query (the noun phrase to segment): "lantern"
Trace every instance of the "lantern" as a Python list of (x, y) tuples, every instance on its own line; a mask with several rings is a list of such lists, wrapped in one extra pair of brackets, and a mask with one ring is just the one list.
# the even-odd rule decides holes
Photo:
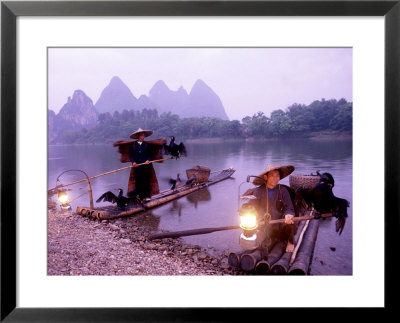
[(71, 207), (69, 203), (69, 200), (67, 192), (65, 189), (62, 189), (58, 191), (58, 200), (60, 204), (61, 209), (64, 210), (71, 210)]
[(239, 238), (239, 243), (242, 248), (249, 250), (256, 249), (258, 246), (257, 234), (256, 232), (258, 227), (257, 212), (253, 205), (249, 203), (244, 203), (241, 207), (239, 211), (240, 221), (240, 226), (243, 231)]

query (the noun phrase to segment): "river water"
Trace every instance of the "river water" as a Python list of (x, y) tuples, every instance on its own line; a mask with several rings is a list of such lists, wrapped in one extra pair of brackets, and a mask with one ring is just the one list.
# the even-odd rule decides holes
[[(181, 178), (186, 179), (185, 170), (197, 164), (209, 166), (212, 171), (232, 167), (236, 170), (233, 177), (149, 211), (145, 215), (147, 224), (152, 222), (154, 231), (176, 231), (208, 227), (216, 227), (238, 224), (238, 203), (239, 185), (246, 180), (247, 175), (258, 175), (269, 164), (277, 165), (290, 164), (295, 166), (294, 174), (315, 174), (316, 170), (331, 173), (335, 179), (334, 195), (349, 200), (348, 218), (344, 229), (340, 237), (335, 231), (335, 218), (321, 219), (310, 272), (311, 275), (352, 275), (352, 248), (352, 144), (351, 140), (324, 141), (306, 140), (297, 140), (293, 141), (265, 142), (248, 142), (242, 141), (219, 143), (198, 143), (186, 144), (188, 157), (154, 164), (161, 190), (169, 188), (168, 178), (181, 174)], [(86, 172), (89, 177), (129, 165), (120, 163), (118, 149), (109, 145), (75, 145), (73, 146), (49, 146), (48, 155), (48, 182), (49, 188), (55, 187), (57, 178), (63, 171), (79, 169)], [(241, 230), (220, 231), (204, 235), (184, 237), (185, 242), (206, 248), (210, 251), (240, 251), (238, 241)], [(129, 174), (129, 169), (91, 180), (94, 200), (106, 191), (121, 187), (126, 194)], [(69, 192), (73, 211), (78, 206), (89, 206), (86, 182), (69, 187), (73, 190)], [(60, 183), (68, 183), (84, 178), (81, 172), (74, 171), (63, 174), (59, 179)], [(241, 194), (253, 185), (245, 182), (240, 189)], [(289, 178), (284, 178), (281, 183), (289, 185)], [(95, 204), (95, 206), (107, 205), (107, 203)]]

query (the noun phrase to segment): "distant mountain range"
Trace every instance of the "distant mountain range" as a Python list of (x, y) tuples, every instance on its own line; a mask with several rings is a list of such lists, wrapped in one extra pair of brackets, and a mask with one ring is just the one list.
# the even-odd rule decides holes
[(94, 107), (91, 99), (81, 90), (75, 90), (72, 97), (68, 97), (67, 103), (65, 104), (57, 115), (51, 110), (48, 111), (48, 139), (49, 143), (53, 142), (61, 134), (66, 132), (85, 128), (89, 128), (97, 124), (98, 120), (98, 114)]
[(153, 109), (157, 109), (159, 113), (170, 112), (178, 115), (183, 118), (192, 117), (215, 117), (225, 120), (229, 119), (225, 111), (225, 109), (219, 97), (206, 83), (201, 80), (197, 80), (193, 86), (189, 94), (182, 86), (176, 91), (170, 90), (164, 81), (160, 80), (156, 82), (149, 92), (149, 96), (141, 95), (138, 100), (118, 76), (114, 76), (102, 92), (97, 102), (93, 106), (93, 101), (81, 90), (74, 91), (72, 98), (70, 96), (57, 115), (53, 110), (48, 110), (49, 143), (56, 141), (59, 135), (68, 131), (92, 127), (98, 123), (98, 114), (107, 112), (112, 115), (115, 111)]
[(105, 88), (94, 106), (98, 113), (102, 113), (127, 110), (157, 109), (159, 113), (168, 112), (179, 115), (181, 117), (217, 117), (225, 120), (229, 120), (221, 101), (218, 96), (206, 83), (201, 80), (197, 80), (193, 86), (189, 94), (182, 86), (176, 91), (170, 90), (164, 81), (160, 80), (156, 82), (149, 92), (149, 96), (142, 95), (138, 100), (130, 90), (122, 81), (119, 77), (115, 76)]
[(225, 120), (229, 120), (221, 101), (218, 96), (206, 83), (201, 80), (197, 80), (193, 86), (189, 94), (187, 92), (182, 86), (176, 91), (171, 91), (163, 81), (157, 81), (150, 91), (148, 99), (152, 102), (157, 105), (160, 112), (169, 112), (169, 111), (182, 117), (216, 117)]

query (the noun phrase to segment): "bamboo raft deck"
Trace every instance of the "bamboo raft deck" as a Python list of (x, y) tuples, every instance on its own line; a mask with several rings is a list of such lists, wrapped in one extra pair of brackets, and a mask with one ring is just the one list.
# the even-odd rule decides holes
[(215, 184), (232, 176), (235, 171), (233, 168), (227, 168), (217, 172), (211, 173), (210, 177), (207, 182), (191, 185), (183, 185), (174, 190), (165, 190), (156, 195), (152, 196), (150, 201), (145, 204), (145, 209), (137, 205), (129, 206), (122, 208), (118, 208), (116, 205), (104, 206), (96, 208), (92, 208), (85, 206), (77, 206), (76, 213), (80, 215), (101, 220), (105, 220), (118, 218), (133, 215), (161, 205), (209, 186)]
[[(310, 271), (314, 249), (317, 237), (320, 219), (314, 219), (299, 222), (298, 230), (294, 238), (295, 249), (293, 253), (285, 252), (287, 242), (277, 242), (271, 249), (266, 257), (261, 250), (244, 250), (239, 253), (230, 253), (228, 258), (229, 264), (233, 267), (239, 268), (244, 271), (251, 272), (262, 275), (308, 275)], [(312, 211), (308, 211), (303, 215), (310, 216)]]

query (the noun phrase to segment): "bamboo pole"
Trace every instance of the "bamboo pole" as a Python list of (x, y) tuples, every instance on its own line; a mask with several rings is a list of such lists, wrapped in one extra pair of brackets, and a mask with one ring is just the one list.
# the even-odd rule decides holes
[(260, 249), (259, 251), (258, 249), (250, 253), (247, 253), (243, 254), (240, 260), (240, 268), (245, 271), (253, 271), (258, 261), (259, 261), (263, 258), (263, 254)]
[(283, 275), (287, 274), (288, 268), (289, 270), (290, 253), (286, 253), (286, 251), (281, 258), (272, 266), (270, 272), (274, 275)]
[(187, 230), (183, 231), (171, 232), (159, 233), (153, 234), (148, 237), (149, 240), (157, 239), (170, 238), (177, 238), (182, 236), (186, 236), (204, 234), (211, 233), (217, 231), (230, 230), (239, 228), (239, 226), (225, 226), (227, 227), (222, 227), (206, 228)]
[[(288, 271), (290, 266), (289, 264), (291, 256), (292, 253), (286, 252), (284, 252), (281, 258), (272, 265), (270, 270), (271, 274), (278, 275), (282, 275), (287, 274)], [(296, 245), (300, 238), (301, 230), (298, 229), (295, 235), (294, 240), (294, 242)], [(304, 218), (307, 220), (314, 219), (314, 215), (310, 215), (308, 216), (298, 217), (300, 218)], [(328, 214), (324, 214), (324, 217), (332, 216), (331, 212)]]
[[(206, 234), (217, 231), (238, 229), (241, 227), (238, 225), (234, 226), (228, 226), (209, 228), (202, 228), (183, 231), (173, 232), (157, 233), (150, 235), (149, 239), (173, 238), (191, 235), (195, 235)], [(314, 216), (304, 216), (302, 217), (295, 217), (292, 221), (297, 222), (307, 220), (314, 219)], [(271, 220), (268, 224), (273, 224), (284, 223), (286, 219), (279, 219), (275, 220)], [(320, 216), (324, 218), (332, 216), (332, 213), (327, 213)]]
[[(166, 193), (170, 191), (172, 193), (163, 195), (161, 193), (153, 197), (154, 199), (149, 202), (145, 204), (145, 209), (150, 209), (186, 195), (209, 186), (219, 182), (231, 176), (231, 174), (228, 176), (222, 177), (216, 180), (210, 182), (197, 185), (191, 188), (185, 185), (180, 187), (176, 190), (170, 190), (162, 191)], [(85, 215), (78, 211), (79, 210), (85, 210), (85, 212), (89, 211), (93, 211), (97, 214), (96, 218), (100, 220), (108, 220), (127, 216), (135, 214), (144, 211), (143, 207), (138, 207), (129, 209), (116, 214), (112, 214), (106, 213), (102, 211), (97, 212), (98, 210), (86, 210), (86, 207), (78, 207), (77, 210), (77, 214)]]
[[(293, 218), (293, 221), (296, 222), (307, 220), (311, 220), (315, 219), (315, 216), (310, 214), (310, 215), (298, 217)], [(276, 220), (272, 220), (269, 222), (270, 224), (285, 223), (285, 219), (278, 219)], [(334, 215), (331, 213), (323, 213), (325, 214), (321, 214), (321, 218), (326, 218), (331, 217)]]
[[(181, 197), (205, 187), (204, 185), (200, 186), (196, 186), (190, 189), (183, 190), (177, 193), (169, 195), (149, 202), (145, 204), (146, 209), (149, 209), (160, 205)], [(140, 208), (136, 208), (116, 214), (103, 215), (102, 219), (112, 219), (131, 215), (143, 211), (143, 208), (139, 207)]]
[[(261, 261), (257, 263), (256, 268), (256, 273), (261, 274), (267, 274), (270, 270), (273, 265), (280, 259), (285, 252), (285, 250), (287, 243), (286, 241), (278, 241), (273, 247), (271, 251), (268, 255), (267, 259)], [(299, 224), (298, 231), (296, 232), (295, 239), (299, 236), (297, 232), (300, 232), (304, 227), (304, 222), (300, 222)]]
[(89, 198), (90, 208), (92, 208), (93, 210), (94, 206), (93, 197), (92, 193), (92, 189), (91, 184), (88, 178), (86, 179), (88, 187)]
[(256, 265), (255, 270), (256, 274), (263, 275), (267, 274), (268, 273), (270, 269), (270, 265), (268, 261), (266, 260), (260, 260)]
[[(305, 232), (309, 224), (310, 220), (307, 220), (300, 235), (299, 240), (296, 245), (291, 257), (290, 261), (290, 265), (293, 263), (296, 257), (298, 251), (301, 245), (303, 238)], [(314, 212), (314, 209), (312, 209), (310, 213), (311, 216)]]
[(228, 169), (233, 169), (233, 167), (231, 167), (226, 169), (216, 170), (209, 173), (212, 174), (224, 171)]
[(285, 251), (286, 243), (285, 241), (278, 241), (273, 247), (269, 253), (268, 254), (267, 258), (260, 261), (256, 264), (255, 270), (257, 274), (267, 274), (274, 263), (279, 260), (282, 255)]
[(307, 275), (308, 273), (309, 267), (314, 249), (315, 243), (317, 236), (319, 225), (319, 220), (310, 221), (309, 227), (304, 237), (304, 240), (295, 261), (290, 268), (288, 272), (291, 275)]
[[(142, 164), (138, 164), (135, 166), (132, 165), (124, 167), (114, 170), (103, 173), (90, 177), (80, 180), (70, 183), (66, 184), (62, 184), (55, 187), (51, 189), (49, 189), (49, 191), (63, 187), (65, 187), (80, 183), (85, 181), (97, 178), (102, 176), (107, 175), (120, 171), (131, 168), (133, 168), (144, 165), (147, 163), (140, 163)], [(152, 164), (150, 163), (158, 162), (167, 161), (165, 160), (173, 159), (173, 157), (168, 157), (170, 158), (166, 158), (150, 161), (147, 164)]]
[(230, 252), (228, 256), (228, 263), (231, 267), (238, 268), (240, 266), (240, 262), (241, 256), (247, 251), (242, 251), (238, 253), (232, 252)]

